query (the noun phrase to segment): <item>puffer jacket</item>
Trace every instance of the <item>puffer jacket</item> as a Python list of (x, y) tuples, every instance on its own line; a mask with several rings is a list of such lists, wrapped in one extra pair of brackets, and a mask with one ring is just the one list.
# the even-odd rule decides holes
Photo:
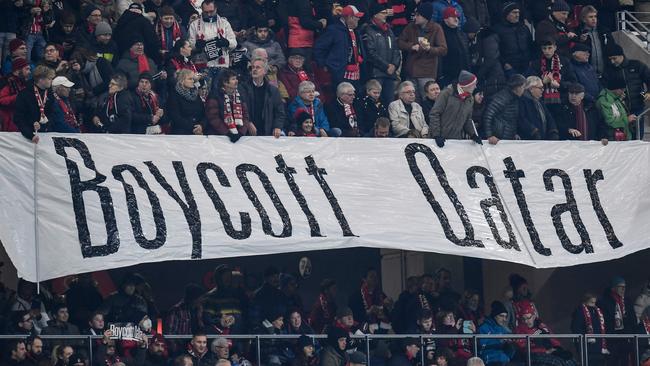
[[(362, 28), (362, 38), (365, 48), (365, 62), (369, 76), (373, 78), (390, 78), (395, 79), (401, 63), (401, 53), (398, 47), (397, 40), (392, 30), (389, 28), (387, 32), (383, 32), (380, 28), (371, 23)], [(389, 63), (395, 65), (396, 70), (391, 76), (386, 73)]]
[(477, 43), (476, 47), (478, 54), (473, 62), (473, 69), (479, 81), (479, 85), (484, 92), (485, 96), (489, 97), (501, 90), (504, 85), (506, 80), (503, 68), (500, 62), (499, 37), (490, 27), (479, 31), (477, 35)]
[(472, 120), (472, 115), (474, 100), (471, 95), (463, 100), (459, 97), (457, 84), (452, 84), (443, 90), (438, 97), (434, 106), (429, 113), (430, 128), (429, 129), (430, 136), (434, 137), (439, 136), (449, 139), (463, 139), (463, 131), (470, 136), (476, 135)]
[(496, 94), (488, 105), (484, 115), (484, 129), (486, 137), (495, 136), (500, 139), (514, 139), (517, 134), (517, 129), (519, 114), (519, 105), (518, 101), (519, 97), (513, 93), (510, 89), (504, 89)]
[[(484, 360), (486, 364), (493, 363), (509, 363), (514, 353), (514, 350), (508, 350), (506, 343), (503, 339), (484, 339), (479, 341), (479, 347), (480, 357)], [(511, 334), (511, 331), (501, 326), (492, 318), (488, 318), (478, 329), (478, 334), (488, 334), (492, 335), (507, 334)]]
[(650, 70), (646, 65), (639, 61), (626, 58), (620, 66), (616, 67), (608, 63), (606, 68), (604, 77), (606, 81), (613, 79), (621, 79), (625, 81), (626, 87), (626, 106), (632, 111), (637, 111), (643, 109), (644, 105), (642, 93), (645, 89), (644, 84), (650, 84)]
[(247, 41), (242, 44), (247, 49), (249, 56), (252, 56), (253, 51), (258, 48), (262, 48), (266, 50), (268, 55), (268, 64), (272, 66), (276, 66), (279, 70), (286, 65), (286, 59), (284, 55), (283, 51), (279, 43), (275, 39), (275, 34), (270, 30), (268, 36), (265, 41), (261, 41), (254, 33)]
[(528, 66), (528, 63), (531, 58), (533, 46), (533, 41), (532, 36), (527, 26), (522, 22), (513, 24), (504, 19), (501, 23), (497, 24), (493, 29), (498, 36), (500, 41), (500, 55), (502, 64), (509, 64), (519, 71), (526, 70)]

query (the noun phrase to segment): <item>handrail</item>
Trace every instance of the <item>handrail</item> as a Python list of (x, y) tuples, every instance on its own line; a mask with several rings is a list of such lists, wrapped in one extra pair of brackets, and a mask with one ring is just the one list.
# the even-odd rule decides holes
[(625, 10), (617, 13), (618, 19), (617, 26), (618, 30), (628, 31), (628, 27), (637, 32), (639, 37), (645, 38), (646, 44), (645, 46), (646, 50), (650, 50), (650, 29), (644, 25), (646, 24), (650, 24), (650, 22), (642, 22), (632, 14), (650, 14), (645, 12), (630, 12)]

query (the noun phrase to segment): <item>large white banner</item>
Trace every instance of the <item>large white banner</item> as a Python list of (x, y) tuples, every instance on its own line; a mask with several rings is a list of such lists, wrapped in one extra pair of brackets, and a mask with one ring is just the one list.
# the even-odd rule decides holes
[(431, 140), (397, 139), (242, 138), (236, 145), (221, 137), (94, 135), (41, 135), (41, 142), (35, 146), (17, 134), (0, 134), (0, 238), (22, 278), (45, 280), (65, 275), (156, 261), (215, 258), (361, 246), (434, 252), (509, 261), (541, 268), (573, 265), (613, 259), (646, 248), (650, 236), (649, 145), (641, 142), (611, 143), (606, 147), (597, 142), (501, 142), (495, 146), (480, 146), (468, 141), (450, 141), (441, 149)]

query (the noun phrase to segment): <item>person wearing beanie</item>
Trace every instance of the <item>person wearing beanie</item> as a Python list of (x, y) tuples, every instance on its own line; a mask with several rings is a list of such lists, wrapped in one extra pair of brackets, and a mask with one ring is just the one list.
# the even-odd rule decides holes
[(568, 101), (562, 104), (563, 109), (560, 117), (556, 120), (561, 140), (580, 140), (584, 141), (591, 140), (600, 140), (603, 145), (608, 145), (607, 132), (607, 127), (599, 110), (595, 105), (595, 98), (586, 98), (586, 89), (581, 83), (574, 83), (568, 86)]
[(625, 141), (634, 139), (635, 125), (637, 121), (636, 115), (632, 114), (625, 105), (624, 100), (628, 94), (626, 93), (627, 85), (626, 80), (622, 78), (615, 78), (611, 77), (606, 80), (606, 87), (601, 91), (596, 100), (596, 105), (600, 111), (607, 126), (607, 138), (616, 141)]
[(18, 58), (13, 60), (12, 64), (11, 73), (5, 77), (5, 85), (0, 90), (0, 115), (1, 119), (0, 126), (0, 131), (9, 132), (17, 132), (18, 129), (13, 120), (14, 119), (15, 103), (17, 95), (26, 88), (27, 82), (31, 74), (31, 68), (28, 62), (23, 58)]
[(576, 77), (577, 82), (584, 86), (585, 92), (585, 96), (589, 101), (594, 101), (602, 89), (598, 73), (594, 66), (589, 62), (591, 49), (584, 43), (576, 43), (570, 52), (572, 52), (571, 65)]
[(119, 57), (117, 45), (112, 38), (112, 30), (110, 25), (103, 21), (96, 25), (93, 38), (90, 45), (88, 47), (100, 58), (102, 58), (114, 67), (116, 66), (120, 58)]
[[(120, 54), (128, 53), (133, 43), (133, 39), (141, 39), (147, 57), (158, 62), (161, 61), (160, 53), (161, 45), (159, 38), (156, 34), (154, 26), (150, 20), (144, 16), (141, 1), (131, 4), (139, 7), (139, 10), (130, 8), (120, 16), (114, 28), (113, 37), (117, 45)], [(137, 74), (133, 76), (137, 79)], [(152, 72), (154, 75), (156, 72)]]
[(533, 39), (530, 31), (523, 21), (520, 6), (515, 2), (507, 2), (502, 9), (503, 19), (493, 27), (494, 34), (498, 35), (500, 59), (506, 78), (516, 74), (522, 74), (528, 71), (529, 65), (533, 52)]
[(296, 347), (295, 351), (296, 357), (292, 362), (291, 366), (313, 366), (314, 362), (315, 352), (314, 340), (306, 335), (302, 334), (299, 338)]
[(402, 80), (408, 78), (415, 83), (417, 94), (421, 99), (424, 94), (424, 85), (429, 81), (438, 79), (439, 58), (447, 54), (448, 49), (443, 30), (441, 26), (431, 19), (432, 13), (431, 3), (423, 2), (418, 5), (414, 22), (408, 24), (399, 36), (398, 43), (399, 47), (405, 55), (406, 62), (403, 68)]
[(108, 14), (104, 14), (103, 11), (92, 3), (89, 3), (82, 8), (81, 19), (81, 23), (77, 30), (76, 37), (76, 45), (80, 47), (90, 48), (95, 39), (94, 33), (97, 26), (100, 22), (104, 21), (103, 15), (109, 16)]
[[(125, 52), (119, 61), (115, 69), (122, 72), (127, 75), (128, 81), (128, 89), (133, 91), (137, 87), (140, 74), (147, 72), (155, 76), (158, 72), (158, 68), (154, 60), (147, 56), (145, 43), (139, 33), (136, 33), (131, 36), (131, 43), (127, 52)], [(167, 75), (165, 71), (160, 71), (159, 80), (165, 80)]]
[(326, 344), (321, 353), (320, 366), (346, 366), (349, 361), (349, 355), (346, 351), (350, 340), (348, 333), (343, 329), (336, 327), (330, 327), (327, 333), (327, 337)]
[(394, 353), (388, 364), (390, 366), (415, 366), (419, 364), (419, 358), (418, 354), (421, 348), (420, 342), (417, 338), (409, 337), (401, 340), (401, 346)]
[(132, 114), (132, 133), (137, 134), (161, 134), (162, 130), (161, 126), (167, 122), (165, 117), (164, 110), (160, 104), (160, 97), (153, 89), (153, 80), (151, 72), (145, 71), (139, 75), (136, 88), (133, 92), (132, 96), (134, 107)]
[(25, 43), (26, 42), (19, 38), (15, 38), (9, 42), (9, 48), (8, 46), (9, 53), (6, 57), (4, 61), (2, 69), (2, 73), (6, 75), (10, 74), (12, 71), (12, 66), (13, 60), (21, 58), (27, 60), (26, 53), (27, 55), (27, 47)]
[[(506, 364), (511, 361), (515, 354), (515, 350), (514, 345), (511, 340), (499, 339), (483, 339), (479, 341), (480, 356), (486, 364)], [(478, 329), (478, 334), (503, 335), (512, 334), (511, 330), (507, 327), (508, 323), (508, 313), (506, 308), (502, 302), (498, 301), (494, 301), (491, 305), (490, 315), (486, 318), (484, 323)]]
[(519, 99), (524, 93), (526, 80), (524, 76), (519, 74), (515, 74), (508, 79), (508, 86), (504, 89), (494, 95), (487, 107), (484, 116), (483, 124), (485, 136), (487, 136), (490, 144), (497, 144), (500, 139), (512, 140), (518, 138), (518, 133), (517, 129), (519, 116)]
[(459, 14), (456, 8), (450, 6), (445, 9), (443, 13), (443, 20), (442, 24), (443, 31), (447, 45), (447, 54), (442, 58), (440, 74), (437, 80), (442, 89), (452, 83), (462, 70), (468, 70), (470, 66), (469, 51), (469, 43), (467, 35), (461, 30), (459, 22)]
[(475, 143), (482, 144), (480, 137), (479, 137), (473, 124), (472, 117), (474, 99), (472, 94), (476, 88), (478, 80), (475, 75), (463, 69), (457, 77), (457, 82), (451, 84), (441, 92), (436, 101), (428, 116), (430, 125), (429, 130), (430, 136), (435, 139), (437, 146), (443, 148), (446, 139), (462, 139), (464, 134), (472, 139)]
[[(374, 3), (370, 8), (370, 13), (371, 21), (362, 27), (361, 33), (366, 55), (365, 62), (369, 69), (369, 77), (378, 81), (381, 86), (381, 101), (385, 106), (394, 100), (395, 84), (402, 59), (401, 55), (395, 35), (387, 22), (389, 12), (387, 4)], [(376, 120), (366, 122), (372, 124)]]
[(62, 45), (63, 49), (62, 58), (68, 60), (75, 49), (76, 45), (76, 34), (79, 30), (76, 24), (76, 19), (75, 14), (65, 9), (60, 15), (54, 26), (48, 33), (48, 41), (53, 43)]
[(555, 0), (551, 9), (551, 14), (545, 19), (538, 23), (535, 29), (535, 33), (536, 39), (541, 40), (553, 39), (557, 46), (559, 54), (564, 57), (570, 57), (570, 45), (580, 39), (572, 30), (570, 30), (567, 25), (567, 21), (570, 10), (569, 5), (563, 0)]
[(458, 26), (461, 27), (465, 26), (466, 19), (463, 8), (457, 0), (434, 0), (432, 6), (432, 15), (430, 19), (440, 24), (442, 23), (445, 18), (445, 13), (449, 11), (448, 8), (453, 7), (456, 11), (456, 16), (458, 19)]
[[(610, 285), (604, 291), (602, 297), (598, 300), (597, 305), (602, 311), (604, 319), (604, 324), (607, 334), (631, 334), (635, 333), (637, 329), (636, 325), (637, 321), (633, 306), (633, 301), (626, 296), (626, 282), (624, 278), (620, 276), (616, 276), (612, 278)], [(607, 339), (607, 348), (611, 354), (611, 358), (613, 364), (619, 366), (627, 365), (632, 352), (631, 348), (626, 340), (622, 339)], [(621, 86), (613, 84), (608, 86), (606, 90)]]

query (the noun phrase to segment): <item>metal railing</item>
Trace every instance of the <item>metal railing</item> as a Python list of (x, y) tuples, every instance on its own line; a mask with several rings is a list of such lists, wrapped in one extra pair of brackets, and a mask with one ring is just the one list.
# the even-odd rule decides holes
[[(513, 334), (435, 334), (431, 335), (413, 334), (398, 334), (372, 335), (353, 335), (351, 339), (362, 340), (365, 344), (364, 354), (370, 355), (371, 341), (386, 340), (401, 340), (407, 338), (417, 338), (421, 344), (428, 340), (438, 340), (471, 339), (472, 355), (480, 357), (480, 348), (479, 341), (487, 339), (498, 339), (509, 340), (526, 339), (526, 366), (533, 366), (533, 354), (531, 350), (531, 342), (536, 339), (569, 339), (574, 341), (580, 364), (584, 366), (589, 366), (589, 339), (597, 339), (622, 339), (633, 340), (634, 346), (634, 358), (636, 366), (641, 364), (640, 342), (644, 340), (650, 347), (650, 335), (638, 334), (546, 334), (533, 335)], [(261, 343), (265, 340), (280, 339), (297, 339), (300, 335), (278, 335), (258, 334), (256, 335), (208, 335), (208, 339), (223, 338), (234, 340), (248, 340), (255, 343), (256, 366), (262, 364), (259, 360), (263, 359)], [(103, 336), (87, 335), (42, 335), (41, 338), (45, 340), (58, 340), (87, 341), (89, 365), (93, 366), (93, 340), (100, 340)], [(190, 340), (193, 335), (165, 335), (166, 340)], [(24, 339), (25, 335), (0, 335), (0, 340), (17, 339)], [(313, 339), (326, 339), (327, 335), (306, 335)], [(425, 352), (420, 352), (422, 365), (426, 365)], [(367, 366), (372, 366), (369, 357)]]
[(643, 21), (637, 18), (640, 16), (650, 18), (650, 12), (637, 12), (621, 11), (617, 13), (617, 29), (621, 31), (634, 32), (639, 39), (644, 42), (646, 51), (650, 51), (650, 21)]

